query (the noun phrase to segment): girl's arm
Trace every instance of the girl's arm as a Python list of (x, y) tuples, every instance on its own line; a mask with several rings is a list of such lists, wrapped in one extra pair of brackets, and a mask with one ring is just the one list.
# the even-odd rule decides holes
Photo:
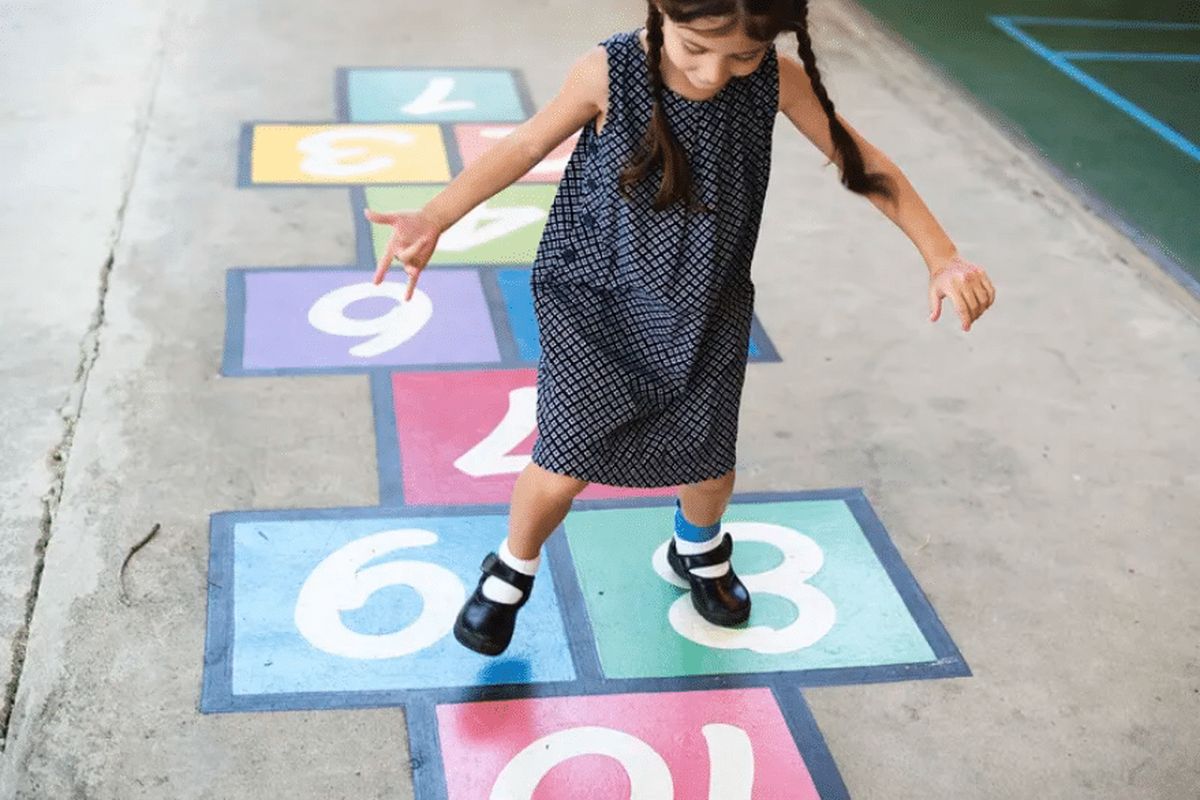
[(443, 233), (472, 209), (524, 175), (564, 141), (600, 112), (607, 100), (607, 57), (603, 47), (597, 46), (575, 62), (558, 93), (548, 104), (497, 143), (451, 181), (444, 190), (426, 204), (423, 210)]
[[(935, 321), (940, 313), (940, 297), (949, 295), (958, 309), (965, 329), (994, 301), (995, 291), (985, 271), (961, 258), (955, 245), (904, 174), (885, 154), (862, 137), (839, 115), (839, 119), (853, 138), (861, 151), (866, 172), (883, 174), (888, 178), (894, 193), (892, 200), (872, 193), (867, 198), (907, 235), (926, 262), (931, 282), (930, 295), (931, 319)], [(778, 59), (780, 74), (780, 109), (800, 132), (806, 136), (827, 158), (841, 166), (829, 130), (829, 119), (816, 96), (803, 66), (794, 60), (781, 55)]]
[(419, 275), (434, 251), (438, 237), (474, 208), (523, 176), (570, 136), (607, 107), (608, 88), (607, 53), (598, 45), (576, 61), (570, 70), (558, 94), (543, 108), (494, 145), (458, 175), (418, 212), (378, 212), (366, 208), (365, 215), (370, 222), (393, 226), (393, 233), (373, 279), (377, 285), (382, 281), (394, 260), (400, 259), (409, 276), (407, 299), (411, 299)]

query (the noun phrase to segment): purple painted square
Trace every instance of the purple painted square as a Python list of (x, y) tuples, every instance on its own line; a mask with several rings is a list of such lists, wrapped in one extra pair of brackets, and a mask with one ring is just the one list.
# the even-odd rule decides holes
[(291, 269), (245, 271), (245, 308), (242, 368), (247, 369), (335, 369), (440, 364), (494, 363), (500, 360), (492, 319), (477, 272), (470, 270), (438, 269), (422, 273), (412, 302), (400, 303), (407, 276), (393, 273), (379, 288), (371, 284), (371, 272), (345, 269)]

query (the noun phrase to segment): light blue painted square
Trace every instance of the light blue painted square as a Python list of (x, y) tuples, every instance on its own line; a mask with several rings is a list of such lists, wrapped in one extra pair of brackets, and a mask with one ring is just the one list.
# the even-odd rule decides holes
[(477, 121), (496, 122), (524, 120), (527, 116), (512, 71), (500, 70), (351, 69), (346, 72), (349, 122), (456, 122)]
[(497, 279), (508, 313), (511, 329), (522, 361), (537, 362), (540, 352), (540, 346), (530, 283), (531, 277), (531, 270), (502, 270), (497, 273)]
[[(480, 561), (506, 536), (506, 516), (342, 518), (238, 522), (233, 529), (233, 579), (232, 692), (233, 696), (295, 692), (332, 692), (421, 689), (482, 684), (521, 683), (573, 680), (575, 676), (550, 571), (543, 566), (529, 603), (522, 610), (513, 644), (503, 656), (493, 659), (470, 652), (454, 639), (449, 626), (478, 579)], [(405, 630), (410, 637), (420, 616), (435, 621), (425, 647), (408, 654), (398, 654), (398, 644), (388, 644), (388, 635)], [(449, 596), (427, 604), (399, 571), (440, 593), (450, 586)], [(354, 548), (366, 554), (356, 561)]]

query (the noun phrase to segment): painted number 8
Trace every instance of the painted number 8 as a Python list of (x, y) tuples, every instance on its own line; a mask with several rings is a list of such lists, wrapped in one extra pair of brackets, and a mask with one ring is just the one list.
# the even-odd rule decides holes
[[(783, 555), (783, 562), (769, 571), (740, 576), (751, 594), (770, 594), (787, 599), (795, 608), (798, 616), (794, 622), (778, 630), (758, 624), (742, 629), (723, 628), (707, 622), (695, 610), (688, 595), (681, 596), (669, 607), (668, 618), (671, 626), (682, 636), (698, 644), (718, 649), (745, 649), (764, 654), (790, 653), (812, 645), (828, 633), (836, 622), (836, 608), (827, 594), (804, 582), (820, 570), (824, 562), (824, 554), (814, 540), (794, 529), (775, 524), (754, 522), (734, 522), (723, 526), (737, 542), (762, 542), (773, 546)], [(666, 560), (668, 542), (659, 547), (651, 559), (655, 570), (664, 580), (686, 590), (689, 586), (673, 573)]]

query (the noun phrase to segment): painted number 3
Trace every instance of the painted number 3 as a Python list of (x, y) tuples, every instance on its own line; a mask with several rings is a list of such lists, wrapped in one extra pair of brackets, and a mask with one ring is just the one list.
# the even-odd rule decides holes
[[(761, 542), (775, 547), (783, 556), (782, 563), (769, 571), (740, 576), (751, 594), (771, 594), (786, 599), (798, 612), (795, 621), (779, 629), (756, 624), (740, 630), (711, 625), (696, 612), (688, 595), (681, 596), (669, 607), (668, 618), (671, 626), (682, 636), (698, 644), (717, 649), (745, 649), (764, 654), (790, 653), (812, 645), (831, 631), (836, 618), (836, 607), (827, 595), (805, 582), (820, 570), (824, 562), (824, 554), (814, 540), (794, 529), (769, 523), (735, 522), (724, 526), (737, 542)], [(651, 559), (655, 570), (664, 580), (686, 590), (689, 586), (674, 574), (666, 560), (667, 542), (659, 547)]]

